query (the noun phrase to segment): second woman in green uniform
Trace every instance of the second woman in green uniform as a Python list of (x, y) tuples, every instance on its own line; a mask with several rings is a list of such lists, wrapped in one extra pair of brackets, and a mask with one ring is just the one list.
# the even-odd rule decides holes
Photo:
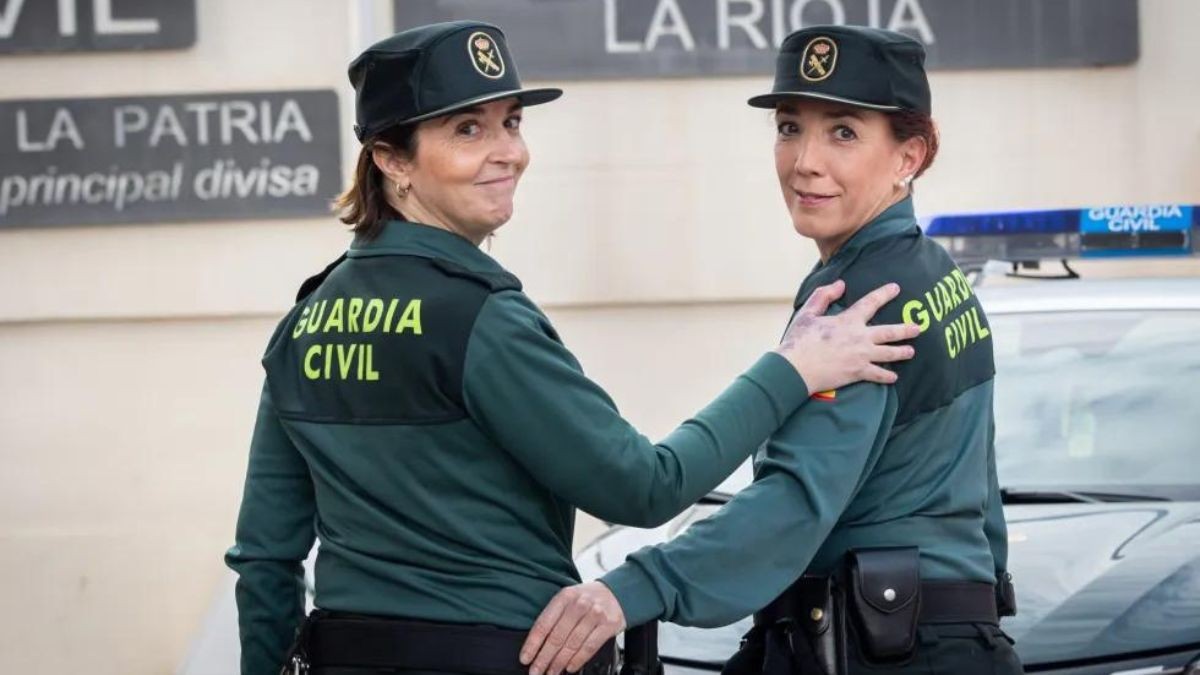
[(614, 608), (630, 626), (659, 619), (694, 626), (725, 625), (755, 612), (756, 625), (726, 669), (727, 675), (881, 673), (1019, 673), (1022, 668), (998, 621), (1011, 607), (1007, 569), (1007, 536), (995, 471), (992, 399), (994, 367), (989, 325), (969, 283), (940, 245), (923, 235), (913, 215), (912, 184), (933, 162), (938, 146), (921, 44), (896, 32), (849, 26), (818, 26), (792, 33), (781, 46), (773, 91), (750, 99), (750, 105), (773, 110), (777, 127), (773, 158), (783, 199), (796, 232), (815, 242), (821, 261), (798, 289), (797, 308), (821, 285), (839, 277), (847, 282), (847, 300), (857, 298), (884, 279), (898, 280), (902, 297), (879, 313), (882, 321), (906, 321), (920, 327), (916, 358), (895, 367), (901, 378), (894, 388), (864, 382), (818, 395), (818, 402), (799, 409), (773, 436), (756, 463), (755, 481), (718, 512), (663, 546), (643, 549), (599, 581), (562, 592), (538, 620), (523, 655), (536, 675), (574, 669), (589, 652), (560, 646), (602, 643), (616, 628), (594, 626), (577, 619), (589, 607)]

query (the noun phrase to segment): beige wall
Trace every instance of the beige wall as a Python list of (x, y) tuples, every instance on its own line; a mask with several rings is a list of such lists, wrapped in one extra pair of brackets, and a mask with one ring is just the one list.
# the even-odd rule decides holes
[[(0, 672), (57, 673), (85, 664), (94, 673), (167, 673), (174, 670), (223, 573), (220, 556), (230, 541), (259, 379), (257, 355), (299, 281), (337, 255), (347, 240), (331, 219), (0, 231), (0, 511), (0, 591), (8, 610), (0, 621)], [(741, 103), (770, 84), (766, 74), (757, 78), (566, 83), (567, 97), (526, 113), (526, 133), (535, 158), (522, 188), (517, 216), (497, 237), (492, 252), (523, 279), (532, 296), (543, 303), (589, 372), (610, 390), (626, 414), (652, 437), (667, 432), (770, 344), (782, 326), (791, 292), (814, 258), (813, 248), (792, 234), (778, 199), (770, 162), (773, 129), (765, 114)], [(1141, 6), (1142, 56), (1132, 68), (936, 73), (932, 80), (944, 146), (936, 166), (919, 187), (918, 209), (926, 213), (968, 209), (1060, 207), (1095, 203), (1200, 202), (1200, 48), (1189, 34), (1200, 21), (1200, 4), (1189, 0), (1146, 0)], [(0, 97), (27, 98), (337, 87), (348, 127), (352, 100), (343, 82), (345, 61), (387, 17), (369, 2), (201, 0), (197, 46), (179, 53), (0, 57)], [(347, 131), (345, 166), (355, 149)]]
[[(6, 611), (0, 621), (0, 672), (45, 675), (83, 670), (109, 675), (162, 674), (175, 672), (223, 574), (221, 555), (230, 542), (260, 377), (257, 355), (297, 281), (344, 245), (344, 236), (325, 217), (307, 221), (202, 223), (0, 231), (0, 423), (0, 590)], [(369, 3), (314, 0), (199, 0), (196, 46), (179, 52), (39, 55), (0, 58), (0, 97), (27, 98), (140, 95), (323, 88), (340, 90), (343, 121), (351, 119), (353, 100), (342, 91), (346, 62), (366, 38), (360, 27), (372, 19), (359, 13)], [(344, 143), (348, 159), (353, 138), (347, 125)]]

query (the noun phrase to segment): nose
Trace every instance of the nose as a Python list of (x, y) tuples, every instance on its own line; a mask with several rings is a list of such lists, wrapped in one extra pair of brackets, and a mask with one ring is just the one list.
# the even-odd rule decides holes
[(489, 159), (493, 162), (508, 165), (520, 165), (528, 152), (526, 146), (521, 136), (508, 133), (504, 133), (499, 135), (493, 146)]
[(824, 161), (822, 147), (816, 134), (804, 134), (798, 141), (798, 146), (794, 169), (797, 174), (804, 176), (819, 176), (823, 174)]

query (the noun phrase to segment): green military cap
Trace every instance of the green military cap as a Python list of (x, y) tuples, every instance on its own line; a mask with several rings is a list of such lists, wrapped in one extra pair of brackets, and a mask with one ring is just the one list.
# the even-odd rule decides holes
[(398, 33), (371, 46), (353, 61), (349, 68), (349, 78), (356, 92), (356, 135), (360, 141), (393, 125), (421, 121), (475, 105), (515, 96), (524, 106), (550, 102), (562, 95), (562, 90), (554, 88), (522, 88), (516, 66), (506, 44), (504, 33), (496, 26), (476, 21), (456, 21), (421, 26)]
[(784, 40), (776, 62), (776, 73), (772, 92), (748, 99), (749, 106), (773, 109), (779, 101), (794, 97), (802, 97), (834, 101), (882, 111), (911, 110), (931, 114), (931, 95), (924, 67), (925, 51), (920, 42), (897, 32), (858, 26), (825, 25), (809, 27), (792, 33)]

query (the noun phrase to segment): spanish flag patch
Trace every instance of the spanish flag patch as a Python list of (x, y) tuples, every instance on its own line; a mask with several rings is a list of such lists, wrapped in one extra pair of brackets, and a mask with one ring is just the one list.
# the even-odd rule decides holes
[(836, 397), (837, 393), (836, 390), (831, 390), (812, 394), (810, 398), (814, 400), (826, 401), (831, 402), (836, 401)]

